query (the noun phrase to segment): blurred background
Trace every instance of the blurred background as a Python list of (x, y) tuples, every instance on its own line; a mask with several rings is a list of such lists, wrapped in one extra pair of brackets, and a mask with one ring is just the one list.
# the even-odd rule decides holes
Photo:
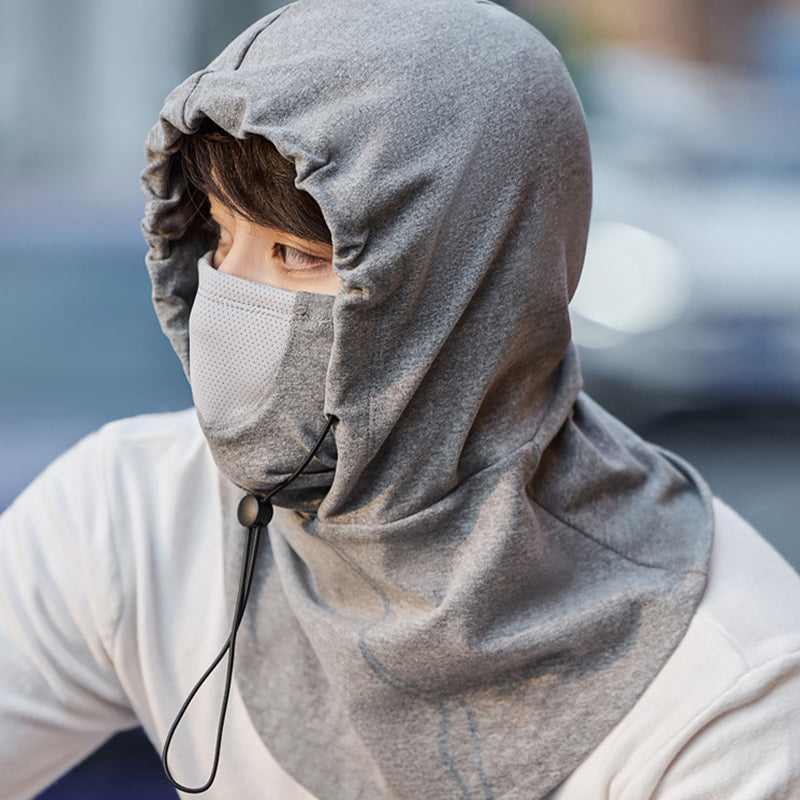
[[(646, 438), (678, 451), (702, 470), (714, 491), (755, 524), (796, 567), (800, 566), (800, 107), (800, 0), (509, 0), (506, 5), (541, 28), (561, 48), (586, 108), (595, 160), (595, 206), (584, 277), (571, 307), (588, 391)], [(54, 457), (86, 433), (115, 417), (187, 407), (191, 399), (178, 362), (160, 332), (151, 307), (139, 224), (143, 207), (138, 185), (145, 138), (169, 89), (210, 60), (236, 33), (281, 3), (241, 0), (0, 0), (0, 271), (0, 510)], [(158, 760), (139, 732), (121, 735), (42, 796), (48, 798), (175, 797), (160, 778)]]

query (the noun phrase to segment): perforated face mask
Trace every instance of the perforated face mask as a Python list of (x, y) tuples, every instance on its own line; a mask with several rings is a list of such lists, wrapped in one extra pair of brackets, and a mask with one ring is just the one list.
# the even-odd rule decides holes
[[(334, 300), (332, 296), (289, 291), (250, 281), (213, 269), (207, 254), (198, 262), (199, 284), (189, 321), (190, 381), (198, 418), (218, 466), (229, 479), (248, 492), (264, 492), (288, 476), (306, 456), (325, 425), (324, 404), (325, 382), (333, 338), (332, 308)], [(336, 461), (334, 439), (330, 435), (304, 474), (296, 482), (297, 489), (329, 486)]]

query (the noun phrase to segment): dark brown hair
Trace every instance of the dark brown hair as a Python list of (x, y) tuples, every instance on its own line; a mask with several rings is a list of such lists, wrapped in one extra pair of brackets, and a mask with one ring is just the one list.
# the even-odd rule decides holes
[(212, 194), (226, 205), (253, 223), (278, 229), (304, 239), (330, 243), (331, 235), (318, 204), (307, 192), (297, 189), (294, 183), (296, 175), (293, 164), (282, 156), (270, 141), (257, 135), (238, 140), (208, 119), (196, 133), (182, 136), (176, 155), (195, 203), (201, 213), (208, 217), (208, 195)]

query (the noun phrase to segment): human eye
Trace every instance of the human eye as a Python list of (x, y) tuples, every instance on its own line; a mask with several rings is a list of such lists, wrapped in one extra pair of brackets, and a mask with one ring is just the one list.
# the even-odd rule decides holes
[(298, 271), (322, 269), (326, 269), (330, 268), (330, 261), (323, 257), (302, 251), (285, 244), (276, 244), (275, 249), (275, 255), (283, 264), (285, 269), (289, 271)]

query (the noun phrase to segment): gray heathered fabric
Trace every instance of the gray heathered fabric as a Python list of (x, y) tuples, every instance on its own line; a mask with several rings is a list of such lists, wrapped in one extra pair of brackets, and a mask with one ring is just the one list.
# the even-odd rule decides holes
[[(322, 800), (405, 798), (533, 800), (544, 796), (576, 767), (632, 706), (682, 638), (704, 586), (713, 522), (708, 490), (689, 466), (643, 442), (581, 393), (579, 370), (570, 339), (567, 305), (581, 270), (590, 206), (590, 161), (582, 112), (559, 56), (535, 30), (512, 14), (482, 0), (302, 0), (249, 27), (212, 64), (173, 91), (148, 141), (146, 233), (156, 306), (164, 329), (187, 364), (186, 322), (196, 285), (195, 261), (210, 245), (186, 206), (180, 175), (170, 171), (170, 152), (180, 131), (192, 132), (207, 115), (235, 135), (265, 135), (296, 165), (299, 186), (315, 196), (332, 230), (336, 269), (345, 287), (335, 300), (333, 342), (324, 393), (324, 410), (335, 416), (336, 466), (329, 486), (317, 489), (318, 513), (307, 519), (280, 508), (269, 528), (238, 650), (237, 681), (256, 728), (279, 763)], [(230, 495), (231, 577), (238, 567), (239, 537)], [(231, 471), (246, 452), (229, 454)]]

